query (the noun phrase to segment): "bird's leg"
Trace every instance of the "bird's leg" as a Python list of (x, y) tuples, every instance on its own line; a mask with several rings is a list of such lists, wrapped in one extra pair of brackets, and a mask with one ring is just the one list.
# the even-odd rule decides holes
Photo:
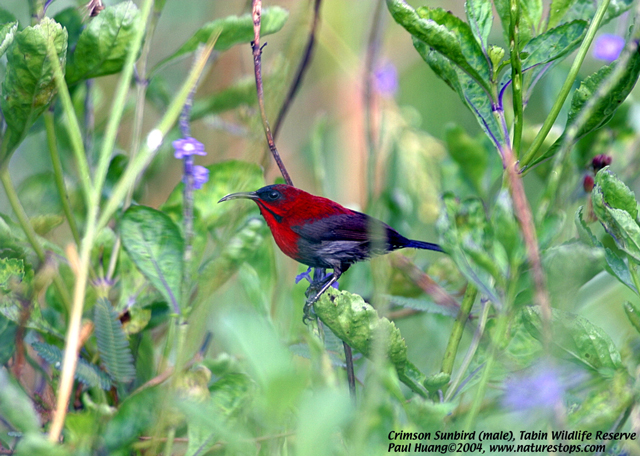
[(342, 273), (341, 268), (334, 268), (333, 274), (324, 283), (317, 293), (309, 297), (316, 288), (316, 274), (314, 274), (314, 281), (307, 291), (307, 300), (305, 304), (303, 321), (305, 322), (310, 319), (311, 315), (311, 308), (313, 305), (328, 288), (339, 279)]

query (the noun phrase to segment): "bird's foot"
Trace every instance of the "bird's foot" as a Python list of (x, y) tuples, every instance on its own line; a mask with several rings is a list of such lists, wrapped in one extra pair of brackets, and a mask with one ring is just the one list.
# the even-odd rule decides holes
[(307, 299), (305, 303), (303, 311), (304, 313), (303, 318), (303, 322), (305, 325), (311, 320), (317, 318), (317, 317), (314, 311), (314, 303), (318, 300), (319, 296), (318, 292), (315, 289), (313, 295), (308, 291), (311, 290), (312, 286), (310, 286), (306, 293)]

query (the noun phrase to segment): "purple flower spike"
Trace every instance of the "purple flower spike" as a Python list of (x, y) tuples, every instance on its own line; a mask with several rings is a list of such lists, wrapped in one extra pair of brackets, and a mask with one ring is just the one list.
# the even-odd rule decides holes
[(593, 57), (596, 59), (611, 62), (617, 59), (625, 45), (625, 39), (619, 36), (611, 34), (602, 34), (595, 40), (593, 51)]
[(302, 273), (297, 275), (295, 279), (295, 283), (298, 284), (301, 280), (305, 279), (309, 281), (311, 284), (312, 280), (310, 274), (310, 273), (312, 269), (310, 266), (306, 271)]
[(209, 170), (203, 166), (195, 165), (193, 169), (194, 184), (193, 185), (195, 190), (201, 189), (204, 184), (208, 181), (209, 177)]
[(396, 67), (392, 63), (388, 62), (377, 69), (374, 73), (374, 86), (376, 91), (383, 97), (393, 97), (398, 88), (398, 75)]
[(527, 414), (538, 412), (544, 414), (562, 404), (563, 397), (567, 387), (571, 386), (563, 372), (549, 362), (543, 362), (507, 381), (505, 385), (505, 392), (502, 401), (503, 406), (507, 409)]
[(186, 138), (182, 138), (173, 142), (172, 144), (175, 150), (174, 157), (178, 159), (182, 159), (187, 156), (198, 155), (203, 156), (207, 154), (204, 149), (204, 145), (195, 139), (190, 137)]

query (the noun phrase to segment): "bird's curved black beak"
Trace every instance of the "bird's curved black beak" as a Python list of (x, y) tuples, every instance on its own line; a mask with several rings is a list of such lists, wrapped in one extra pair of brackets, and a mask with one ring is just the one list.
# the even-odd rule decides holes
[(256, 192), (240, 192), (236, 193), (233, 193), (225, 196), (217, 202), (219, 203), (233, 199), (238, 199), (242, 198), (256, 200), (260, 199)]

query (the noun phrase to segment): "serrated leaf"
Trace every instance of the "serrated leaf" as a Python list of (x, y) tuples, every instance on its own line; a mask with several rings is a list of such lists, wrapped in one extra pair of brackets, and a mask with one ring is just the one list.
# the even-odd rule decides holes
[(135, 378), (135, 370), (133, 357), (131, 353), (127, 339), (117, 314), (108, 300), (103, 298), (99, 298), (94, 307), (94, 321), (98, 350), (107, 372), (113, 380), (119, 383), (127, 383), (131, 381)]
[(385, 318), (380, 318), (375, 310), (359, 296), (345, 291), (340, 291), (331, 289), (324, 294), (314, 306), (314, 310), (318, 316), (339, 338), (364, 355), (368, 357), (372, 355), (372, 342), (375, 337), (386, 337), (387, 353), (391, 362), (400, 370), (407, 361), (407, 347), (399, 331), (392, 322)]
[(596, 174), (594, 184), (601, 189), (606, 205), (610, 207), (620, 209), (628, 213), (635, 220), (638, 216), (638, 204), (634, 192), (623, 182), (612, 173), (609, 167), (605, 167)]
[(495, 239), (502, 244), (512, 265), (517, 267), (524, 256), (524, 244), (519, 226), (514, 214), (513, 202), (509, 193), (506, 189), (502, 189), (498, 195), (491, 216), (491, 221), (495, 235)]
[[(553, 342), (560, 350), (571, 358), (579, 361), (589, 367), (596, 370), (607, 369), (613, 370), (623, 367), (620, 354), (610, 337), (600, 328), (594, 325), (583, 317), (553, 308), (552, 320)], [(539, 308), (525, 307), (523, 311), (523, 320), (525, 327), (533, 337), (541, 340), (541, 331), (542, 325)]]
[(493, 17), (492, 5), (491, 0), (467, 0), (465, 3), (465, 10), (470, 27), (484, 52), (486, 53), (488, 46), (488, 38), (492, 27)]
[(11, 22), (0, 26), (0, 57), (2, 57), (10, 45), (13, 41), (15, 34), (17, 30), (17, 22)]
[(175, 224), (166, 214), (151, 208), (143, 206), (134, 206), (126, 211), (118, 224), (123, 246), (137, 267), (164, 297), (174, 311), (179, 311), (181, 303), (181, 294), (183, 266), (184, 241), (179, 229)]
[(61, 24), (67, 30), (68, 36), (68, 50), (75, 50), (79, 38), (85, 26), (82, 13), (80, 9), (76, 7), (68, 7), (57, 13), (54, 17), (55, 21)]
[(50, 18), (45, 17), (39, 24), (16, 33), (13, 42), (7, 50), (7, 67), (0, 100), (0, 104), (7, 127), (1, 147), (0, 165), (6, 162), (26, 135), (28, 130), (35, 121), (50, 104), (56, 93), (56, 88), (51, 64), (47, 56), (47, 42), (51, 41), (59, 57), (60, 64), (64, 67), (67, 45), (67, 33), (62, 27)]
[[(161, 61), (157, 66), (157, 68), (181, 56), (195, 51), (200, 44), (206, 44), (212, 35), (220, 33), (214, 45), (214, 49), (220, 51), (226, 50), (237, 44), (246, 43), (250, 43), (254, 38), (253, 23), (252, 14), (246, 14), (241, 16), (230, 16), (209, 22), (196, 31), (192, 37), (175, 52)], [(274, 6), (262, 9), (261, 16), (260, 36), (264, 36), (278, 32), (284, 25), (289, 15), (288, 11), (278, 6)]]
[[(551, 62), (558, 61), (578, 48), (582, 41), (587, 29), (587, 22), (577, 20), (549, 30), (533, 38), (526, 43), (521, 50), (522, 60), (521, 64), (523, 73), (526, 74), (524, 91), (528, 91), (532, 88), (532, 84), (538, 81), (541, 73), (549, 70), (551, 68), (547, 64)], [(501, 89), (507, 84), (511, 82), (511, 72), (506, 72), (503, 76), (499, 86)]]
[(494, 103), (485, 90), (461, 69), (456, 66), (448, 59), (438, 52), (432, 49), (424, 42), (414, 36), (413, 43), (415, 48), (438, 77), (442, 79), (457, 93), (461, 100), (471, 111), (485, 133), (498, 149), (504, 141), (503, 134), (494, 114)]
[[(112, 384), (108, 375), (96, 366), (79, 357), (75, 374), (75, 379), (84, 384), (91, 387), (99, 387), (105, 390), (109, 390)], [(33, 342), (32, 346), (44, 360), (58, 370), (60, 370), (62, 362), (65, 353), (57, 347), (52, 345), (40, 342)]]
[[(534, 160), (529, 166), (536, 164), (554, 155), (559, 150), (565, 139), (569, 129), (577, 129), (571, 138), (576, 141), (595, 130), (601, 128), (612, 119), (616, 111), (629, 95), (634, 87), (640, 74), (640, 53), (637, 48), (631, 56), (621, 77), (616, 81), (603, 93), (599, 94), (599, 90), (602, 85), (609, 83), (609, 77), (613, 72), (617, 61), (605, 66), (585, 79), (573, 95), (564, 132), (550, 148), (542, 155)], [(586, 118), (582, 119), (582, 124), (576, 125), (582, 111), (591, 99), (599, 95), (589, 114)]]
[(0, 291), (10, 292), (11, 291), (9, 287), (10, 280), (22, 281), (25, 273), (24, 259), (8, 258), (0, 258)]
[(80, 35), (75, 50), (71, 55), (66, 73), (66, 80), (69, 85), (77, 83), (78, 81), (117, 73), (123, 68), (137, 27), (142, 26), (139, 21), (140, 15), (139, 10), (133, 2), (127, 1), (105, 8), (98, 16), (93, 19)]
[(35, 433), (40, 431), (40, 423), (37, 415), (31, 400), (19, 385), (10, 377), (8, 373), (4, 368), (0, 368), (0, 415), (13, 426), (17, 430), (24, 433), (31, 432)]
[(387, 0), (387, 5), (390, 12), (395, 21), (402, 26), (413, 36), (443, 55), (468, 75), (475, 83), (483, 88), (487, 93), (491, 93), (489, 83), (491, 72), (488, 62), (473, 34), (469, 26), (451, 13), (439, 8), (429, 8), (423, 7), (415, 10), (405, 2), (401, 0)]

